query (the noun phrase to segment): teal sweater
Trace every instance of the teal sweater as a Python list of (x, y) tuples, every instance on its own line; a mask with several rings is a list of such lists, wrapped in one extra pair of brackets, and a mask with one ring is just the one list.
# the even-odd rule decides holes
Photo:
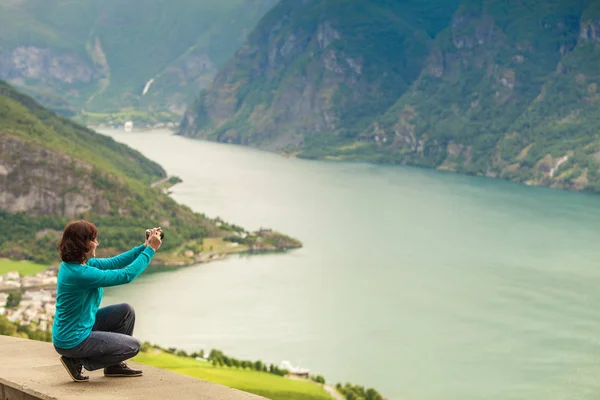
[(155, 253), (152, 248), (141, 245), (127, 252), (112, 258), (102, 259), (95, 258), (89, 259), (85, 265), (63, 262), (58, 273), (56, 311), (52, 332), (54, 346), (63, 349), (71, 349), (83, 342), (90, 335), (103, 294), (103, 287), (117, 286), (131, 282), (139, 276), (147, 267)]

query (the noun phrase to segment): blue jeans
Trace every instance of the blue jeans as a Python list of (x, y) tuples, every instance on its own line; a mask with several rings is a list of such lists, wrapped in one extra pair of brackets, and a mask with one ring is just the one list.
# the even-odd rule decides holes
[(115, 365), (138, 354), (141, 346), (140, 341), (132, 337), (135, 323), (135, 312), (129, 304), (119, 304), (100, 308), (97, 313), (95, 323), (88, 338), (72, 349), (62, 349), (55, 347), (56, 351), (64, 357), (75, 359), (81, 363), (86, 370), (91, 371)]

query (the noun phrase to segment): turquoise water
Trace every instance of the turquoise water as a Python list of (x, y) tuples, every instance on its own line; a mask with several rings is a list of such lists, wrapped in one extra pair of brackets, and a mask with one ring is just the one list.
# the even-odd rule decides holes
[(600, 197), (521, 186), (505, 182), (411, 168), (294, 160), (246, 148), (185, 139), (162, 132), (130, 133), (112, 131), (108, 134), (138, 150), (184, 181), (173, 188), (173, 198), (193, 209), (253, 229), (267, 226), (301, 239), (306, 247), (286, 254), (243, 257), (157, 274), (146, 274), (132, 284), (106, 291), (105, 304), (125, 301), (134, 304), (138, 317), (136, 335), (143, 340), (190, 350), (217, 348), (237, 357), (277, 363), (285, 359), (324, 375), (330, 382), (346, 381), (374, 387), (391, 399), (589, 399), (600, 398)]

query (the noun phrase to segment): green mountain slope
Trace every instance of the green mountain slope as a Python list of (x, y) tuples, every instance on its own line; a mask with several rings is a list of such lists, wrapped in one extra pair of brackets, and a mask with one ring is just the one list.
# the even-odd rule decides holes
[(587, 2), (551, 2), (543, 7), (536, 3), (490, 2), (484, 5), (465, 3), (455, 16), (455, 27), (439, 36), (427, 70), (421, 76), (409, 95), (402, 96), (396, 105), (386, 112), (362, 138), (368, 142), (375, 136), (388, 139), (390, 144), (382, 147), (387, 157), (396, 157), (413, 164), (491, 176), (500, 176), (523, 182), (579, 189), (598, 190), (582, 175), (584, 170), (598, 184), (597, 167), (594, 156), (600, 126), (596, 117), (599, 105), (588, 91), (598, 76), (600, 52), (594, 39), (582, 36)]
[(307, 157), (408, 164), (514, 180), (524, 183), (599, 192), (600, 117), (600, 3), (589, 0), (520, 1), (497, 0), (427, 1), (374, 1), (318, 0), (300, 3), (283, 1), (262, 19), (244, 47), (222, 68), (210, 87), (202, 92), (183, 119), (181, 133), (188, 136), (250, 145)]
[(82, 110), (97, 113), (112, 113), (132, 109), (140, 109), (157, 113), (166, 110), (179, 114), (199, 88), (204, 87), (217, 70), (243, 42), (246, 33), (277, 0), (234, 0), (225, 2), (178, 0), (167, 2), (156, 0), (141, 2), (130, 0), (115, 2), (95, 0), (70, 1), (64, 0), (13, 0), (0, 4), (0, 76), (52, 107), (65, 112), (78, 113)]
[[(0, 258), (30, 259), (42, 263), (56, 262), (56, 241), (68, 219), (83, 218), (91, 220), (100, 228), (103, 254), (110, 254), (127, 249), (143, 240), (143, 229), (161, 225), (166, 232), (166, 238), (158, 260), (164, 262), (191, 263), (201, 253), (205, 253), (204, 242), (211, 237), (213, 242), (236, 241), (246, 250), (275, 250), (300, 246), (299, 242), (273, 232), (261, 232), (251, 235), (242, 228), (192, 212), (189, 208), (177, 204), (159, 188), (154, 188), (149, 184), (166, 176), (163, 169), (137, 152), (109, 138), (82, 127), (43, 108), (35, 101), (0, 81), (0, 228), (6, 233), (0, 237)], [(183, 255), (191, 249), (193, 255)]]
[[(188, 133), (200, 132), (202, 136), (231, 142), (262, 144), (268, 148), (283, 148), (300, 144), (308, 137), (315, 139), (325, 137), (321, 133), (343, 132), (343, 136), (352, 136), (364, 129), (381, 110), (391, 106), (417, 77), (426, 59), (431, 41), (430, 35), (436, 33), (449, 19), (457, 2), (450, 1), (441, 7), (434, 2), (367, 0), (349, 1), (326, 0), (302, 2), (283, 1), (266, 15), (250, 36), (247, 43), (219, 73), (210, 89), (203, 93), (196, 103), (194, 112), (187, 115), (183, 128)], [(431, 12), (432, 20), (421, 26), (414, 24)], [(324, 139), (336, 139), (331, 136)]]

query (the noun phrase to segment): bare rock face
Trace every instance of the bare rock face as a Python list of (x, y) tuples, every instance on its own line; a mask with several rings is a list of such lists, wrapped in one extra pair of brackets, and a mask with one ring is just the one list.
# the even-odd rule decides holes
[(0, 209), (10, 212), (26, 212), (31, 215), (60, 215), (72, 218), (82, 213), (90, 210), (99, 215), (107, 214), (111, 208), (109, 201), (105, 198), (103, 191), (94, 186), (92, 170), (93, 166), (59, 153), (53, 152), (35, 144), (26, 142), (18, 137), (0, 133)]
[[(179, 81), (178, 85), (183, 86), (190, 82), (192, 82), (203, 76), (215, 76), (217, 69), (214, 63), (206, 53), (199, 53), (188, 56), (184, 61), (177, 65), (167, 67), (166, 72), (176, 74)], [(207, 82), (202, 86), (206, 86)]]
[(189, 103), (198, 90), (206, 88), (211, 80), (217, 73), (217, 67), (209, 55), (204, 52), (193, 52), (180, 61), (169, 66), (156, 78), (155, 87), (162, 88), (156, 91), (154, 90), (148, 95), (160, 98), (165, 96), (166, 106), (173, 113), (183, 116)]
[(0, 78), (11, 80), (22, 79), (30, 79), (39, 80), (44, 82), (57, 81), (68, 84), (79, 83), (90, 83), (97, 75), (94, 68), (86, 62), (80, 59), (77, 55), (68, 53), (60, 54), (50, 50), (31, 46), (21, 46), (8, 51), (0, 52)]
[(593, 20), (583, 24), (582, 25), (580, 33), (580, 38), (586, 40), (591, 40), (600, 43), (600, 20)]
[(463, 49), (461, 48), (471, 49), (477, 46), (481, 46), (494, 41), (494, 21), (489, 15), (469, 14), (465, 15), (458, 15), (453, 18), (452, 25), (452, 42), (457, 49)]
[(340, 39), (341, 36), (339, 32), (335, 29), (332, 26), (328, 21), (324, 21), (320, 24), (319, 24), (317, 36), (318, 38), (319, 47), (322, 49), (327, 48), (332, 43), (336, 40)]

